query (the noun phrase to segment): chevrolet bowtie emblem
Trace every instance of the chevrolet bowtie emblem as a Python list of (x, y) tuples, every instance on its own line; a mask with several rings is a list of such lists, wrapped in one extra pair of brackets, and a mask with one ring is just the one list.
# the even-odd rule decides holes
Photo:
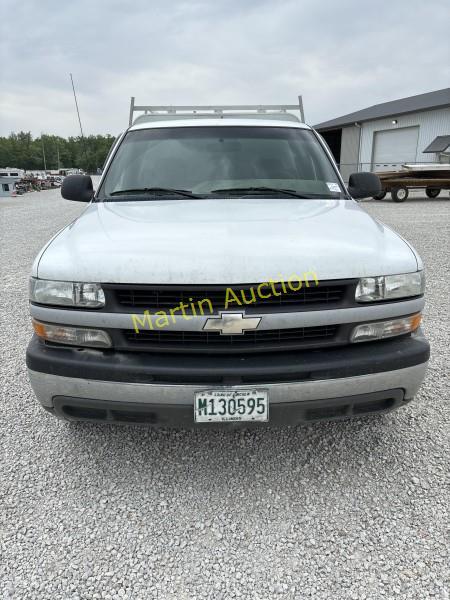
[(247, 330), (255, 330), (259, 325), (261, 321), (261, 317), (245, 317), (242, 312), (230, 313), (222, 312), (219, 317), (212, 317), (207, 319), (203, 328), (206, 331), (219, 331), (221, 335), (242, 335)]

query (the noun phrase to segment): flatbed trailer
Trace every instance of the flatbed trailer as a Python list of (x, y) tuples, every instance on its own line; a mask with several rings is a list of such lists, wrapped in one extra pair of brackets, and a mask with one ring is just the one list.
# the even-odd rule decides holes
[(436, 168), (406, 168), (400, 171), (382, 172), (376, 173), (380, 178), (382, 186), (382, 192), (373, 198), (379, 200), (384, 198), (389, 191), (390, 195), (395, 202), (402, 202), (406, 200), (409, 194), (409, 190), (416, 190), (423, 189), (429, 198), (436, 198), (442, 190), (450, 190), (450, 164), (447, 169), (441, 165), (436, 165)]

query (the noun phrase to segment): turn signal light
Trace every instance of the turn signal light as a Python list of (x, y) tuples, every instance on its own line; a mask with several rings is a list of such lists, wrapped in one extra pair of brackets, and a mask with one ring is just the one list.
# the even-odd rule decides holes
[(351, 336), (351, 342), (359, 342), (384, 339), (413, 332), (419, 328), (422, 318), (421, 312), (411, 316), (397, 319), (361, 324), (355, 327)]
[(32, 319), (33, 328), (37, 336), (42, 339), (51, 342), (69, 345), (87, 347), (108, 348), (112, 345), (110, 337), (105, 331), (96, 329), (73, 327), (69, 326), (45, 323)]

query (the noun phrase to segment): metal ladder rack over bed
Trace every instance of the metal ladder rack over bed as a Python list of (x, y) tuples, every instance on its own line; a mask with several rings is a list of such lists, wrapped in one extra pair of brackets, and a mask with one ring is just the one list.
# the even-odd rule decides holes
[[(251, 118), (261, 118), (281, 120), (290, 120), (305, 123), (302, 96), (298, 96), (298, 104), (274, 105), (240, 105), (176, 106), (147, 106), (135, 104), (135, 97), (131, 97), (129, 117), (129, 126), (146, 121), (205, 118), (232, 118), (237, 116)], [(298, 111), (301, 118), (299, 118), (288, 111)], [(134, 113), (144, 113), (134, 119)]]

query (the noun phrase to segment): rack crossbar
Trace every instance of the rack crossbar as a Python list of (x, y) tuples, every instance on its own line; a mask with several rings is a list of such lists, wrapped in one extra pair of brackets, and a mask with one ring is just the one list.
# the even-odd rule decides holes
[(250, 114), (254, 113), (263, 114), (274, 114), (285, 113), (289, 111), (299, 111), (301, 122), (304, 122), (304, 117), (302, 96), (298, 96), (299, 104), (280, 104), (258, 105), (155, 105), (139, 105), (135, 104), (135, 97), (131, 98), (129, 117), (129, 127), (133, 124), (134, 113), (139, 112), (156, 116), (159, 114), (164, 115), (178, 115), (182, 114), (199, 116), (204, 114), (207, 115), (211, 113), (218, 115), (231, 114), (235, 112), (242, 112)]

